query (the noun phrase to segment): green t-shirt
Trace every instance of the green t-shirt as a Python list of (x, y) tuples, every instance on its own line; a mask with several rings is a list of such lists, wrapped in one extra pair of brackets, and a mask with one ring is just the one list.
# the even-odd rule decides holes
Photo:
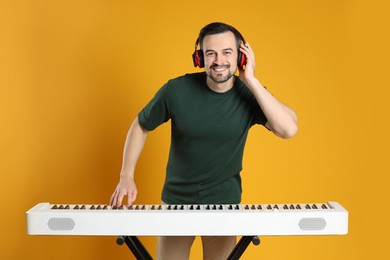
[(265, 124), (267, 120), (250, 90), (236, 76), (234, 87), (223, 93), (214, 92), (206, 84), (206, 73), (188, 74), (169, 81), (158, 91), (154, 97), (138, 115), (139, 122), (143, 128), (150, 131), (171, 119), (171, 141), (170, 152), (166, 170), (166, 177), (161, 198), (167, 204), (212, 204), (241, 203), (241, 183), (240, 172), (242, 168), (242, 162), (244, 147), (250, 127), (255, 124)]

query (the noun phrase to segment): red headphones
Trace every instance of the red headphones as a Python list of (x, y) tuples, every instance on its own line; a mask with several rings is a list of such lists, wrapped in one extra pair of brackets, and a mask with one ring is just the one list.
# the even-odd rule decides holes
[[(193, 54), (192, 53), (193, 63), (195, 67), (203, 68), (204, 66), (204, 59), (203, 50), (201, 49), (197, 49), (198, 43), (199, 45), (199, 37), (196, 41), (195, 46), (195, 50)], [(242, 52), (238, 50), (238, 55), (237, 64), (240, 69), (244, 69), (243, 68), (246, 63), (246, 57)], [(240, 34), (241, 39), (244, 44), (245, 42), (245, 41), (242, 35)]]

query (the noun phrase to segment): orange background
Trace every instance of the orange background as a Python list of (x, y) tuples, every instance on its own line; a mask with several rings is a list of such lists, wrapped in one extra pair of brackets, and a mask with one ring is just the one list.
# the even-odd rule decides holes
[[(388, 211), (388, 136), (389, 38), (389, 5), (384, 1), (302, 1), (269, 1), (261, 0), (233, 1), (110, 1), (82, 0), (72, 1), (16, 0), (0, 2), (0, 153), (1, 228), (0, 259), (131, 259), (129, 249), (115, 245), (115, 237), (60, 237), (30, 236), (26, 235), (25, 212), (39, 202), (62, 203), (107, 203), (118, 181), (125, 136), (133, 118), (167, 80), (185, 73), (201, 71), (192, 67), (191, 57), (195, 40), (201, 27), (210, 22), (224, 21), (238, 28), (255, 51), (257, 64), (257, 75), (273, 94), (296, 110), (299, 117), (299, 134), (291, 140), (281, 140), (259, 127), (252, 128), (245, 151), (243, 178), (243, 203), (293, 203), (337, 201), (350, 211), (349, 234), (345, 236), (297, 237), (262, 237), (261, 246), (250, 246), (241, 259), (385, 259), (389, 226), (387, 221)], [(137, 204), (159, 203), (169, 145), (169, 123), (150, 133), (138, 164), (136, 177), (139, 193)], [(143, 237), (142, 241), (154, 256), (156, 241), (155, 237)], [(192, 259), (200, 259), (201, 244), (198, 239), (194, 245)]]

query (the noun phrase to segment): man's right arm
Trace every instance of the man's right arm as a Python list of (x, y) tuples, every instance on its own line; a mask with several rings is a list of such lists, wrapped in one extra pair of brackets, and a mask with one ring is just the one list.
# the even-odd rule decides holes
[(126, 195), (128, 197), (128, 201), (127, 206), (129, 206), (135, 201), (137, 194), (137, 189), (134, 180), (134, 175), (136, 164), (144, 146), (148, 132), (147, 130), (143, 129), (139, 122), (137, 117), (133, 122), (128, 132), (125, 144), (123, 158), (122, 168), (120, 174), (120, 180), (114, 192), (111, 197), (110, 202), (110, 206), (122, 206), (123, 199)]

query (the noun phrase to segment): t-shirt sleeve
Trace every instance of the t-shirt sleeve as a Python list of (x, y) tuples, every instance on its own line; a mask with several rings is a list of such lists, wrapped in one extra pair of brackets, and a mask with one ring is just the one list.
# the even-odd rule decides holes
[(260, 107), (257, 103), (257, 101), (255, 107), (254, 120), (254, 124), (266, 125), (265, 124), (267, 123), (267, 119)]
[(170, 116), (168, 102), (168, 84), (165, 84), (155, 95), (151, 101), (142, 109), (138, 115), (139, 122), (144, 129), (151, 131), (158, 127), (160, 125), (166, 122), (170, 119)]
[(267, 123), (267, 119), (262, 110), (256, 99), (253, 95), (253, 94), (249, 92), (250, 94), (250, 98), (249, 98), (251, 106), (252, 120), (252, 125), (258, 124), (263, 125), (264, 125)]

